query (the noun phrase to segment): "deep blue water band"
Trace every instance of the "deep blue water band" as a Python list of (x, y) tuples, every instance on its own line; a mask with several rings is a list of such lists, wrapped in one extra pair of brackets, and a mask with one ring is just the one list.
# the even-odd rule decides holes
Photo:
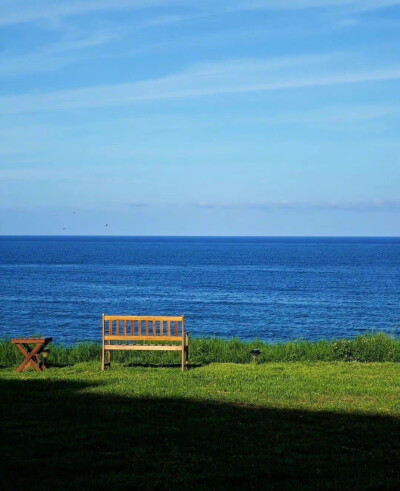
[(367, 331), (383, 331), (394, 334), (400, 333), (400, 238), (357, 237), (126, 237), (2, 236), (0, 240), (0, 336), (41, 334), (52, 335), (57, 341), (70, 342), (86, 339), (100, 340), (101, 313), (136, 314), (185, 314), (189, 331), (196, 336), (239, 337), (243, 339), (259, 338), (270, 341), (351, 337)]

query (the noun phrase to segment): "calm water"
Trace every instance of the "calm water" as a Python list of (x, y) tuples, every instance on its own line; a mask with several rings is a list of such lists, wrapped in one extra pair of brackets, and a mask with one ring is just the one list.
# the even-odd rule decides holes
[(0, 237), (0, 336), (39, 334), (52, 335), (57, 341), (70, 342), (89, 339), (99, 340), (101, 333), (101, 314), (155, 314), (168, 315), (185, 314), (188, 328), (193, 336), (216, 336), (277, 341), (297, 338), (310, 339), (349, 337), (371, 330), (379, 330), (400, 335), (400, 238), (210, 238), (44, 237)]

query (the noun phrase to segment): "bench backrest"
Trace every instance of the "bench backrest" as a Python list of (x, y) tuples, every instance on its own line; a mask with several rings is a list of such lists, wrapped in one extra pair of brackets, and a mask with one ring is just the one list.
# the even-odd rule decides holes
[(184, 320), (184, 316), (175, 317), (171, 316), (127, 316), (103, 315), (103, 336), (104, 340), (127, 341), (140, 341), (144, 340), (153, 341), (182, 341), (185, 331)]

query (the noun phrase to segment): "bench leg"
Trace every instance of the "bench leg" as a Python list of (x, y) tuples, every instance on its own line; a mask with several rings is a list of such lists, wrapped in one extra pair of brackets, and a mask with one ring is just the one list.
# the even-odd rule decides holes
[(102, 355), (101, 370), (104, 371), (105, 367), (105, 355), (104, 342), (103, 340), (102, 347)]
[(107, 350), (107, 356), (108, 360), (106, 363), (106, 351), (103, 346), (102, 351), (102, 362), (101, 367), (102, 371), (104, 371), (106, 366), (110, 368), (111, 366), (111, 351), (109, 350)]
[(182, 360), (181, 364), (182, 372), (186, 371), (185, 370), (185, 364), (186, 350), (184, 346), (182, 346)]
[(189, 364), (189, 335), (190, 334), (186, 333), (186, 341), (185, 346), (186, 362), (187, 367)]

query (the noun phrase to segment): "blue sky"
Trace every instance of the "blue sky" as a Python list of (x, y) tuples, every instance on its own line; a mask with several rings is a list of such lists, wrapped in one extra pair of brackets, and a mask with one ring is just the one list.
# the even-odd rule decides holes
[(400, 0), (248, 0), (244, 1), (122, 0), (2, 0), (0, 8), (0, 234), (215, 235), (400, 235)]

